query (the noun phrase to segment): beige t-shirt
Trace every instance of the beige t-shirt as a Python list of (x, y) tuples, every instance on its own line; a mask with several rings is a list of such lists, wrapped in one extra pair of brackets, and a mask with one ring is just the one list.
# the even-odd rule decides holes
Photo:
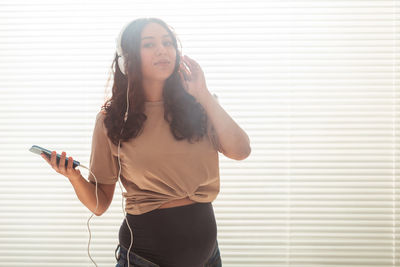
[[(219, 154), (220, 148), (217, 136), (210, 120), (207, 129), (207, 134), (199, 141), (191, 144), (186, 140), (176, 141), (171, 132), (168, 122), (164, 120), (164, 110), (163, 101), (157, 102), (145, 102), (145, 113), (147, 117), (140, 135), (124, 143), (120, 149), (121, 172), (120, 177), (126, 192), (122, 193), (126, 201), (125, 212), (136, 215), (142, 214), (158, 208), (163, 204), (170, 201), (187, 197), (196, 202), (211, 202), (215, 200), (220, 190), (219, 161)], [(113, 144), (107, 136), (107, 129), (104, 124), (105, 115), (101, 110), (97, 115), (93, 134), (90, 161), (90, 168), (96, 177), (98, 183), (113, 184), (117, 182), (119, 169), (118, 160), (118, 146)], [(93, 175), (89, 172), (89, 181), (95, 181)]]

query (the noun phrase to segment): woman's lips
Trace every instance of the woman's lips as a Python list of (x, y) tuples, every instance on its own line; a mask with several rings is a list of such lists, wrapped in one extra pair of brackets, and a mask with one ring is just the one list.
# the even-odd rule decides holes
[(171, 63), (167, 62), (161, 62), (157, 63), (154, 65), (159, 66), (164, 67), (169, 65)]

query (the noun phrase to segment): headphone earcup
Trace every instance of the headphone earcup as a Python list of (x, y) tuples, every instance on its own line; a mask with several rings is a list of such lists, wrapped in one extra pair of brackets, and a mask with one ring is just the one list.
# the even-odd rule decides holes
[(125, 66), (125, 61), (123, 57), (124, 56), (119, 56), (118, 59), (118, 65), (121, 71), (124, 75), (126, 75)]
[(128, 22), (130, 23), (125, 24), (120, 32), (120, 33), (116, 39), (115, 38), (116, 44), (116, 49), (118, 57), (118, 58), (117, 62), (120, 69), (123, 74), (126, 75), (125, 64), (125, 60), (123, 54), (122, 48), (121, 46), (122, 36), (124, 32), (128, 25), (132, 22)]

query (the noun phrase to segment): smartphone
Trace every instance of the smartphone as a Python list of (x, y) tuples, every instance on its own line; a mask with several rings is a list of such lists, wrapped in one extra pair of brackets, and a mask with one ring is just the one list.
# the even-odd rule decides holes
[[(43, 153), (47, 156), (48, 159), (51, 159), (51, 151), (36, 145), (34, 145), (28, 150), (31, 151), (33, 153), (40, 155)], [(73, 160), (73, 168), (74, 168), (80, 165), (80, 163), (79, 161)], [(57, 165), (59, 165), (60, 159), (61, 159), (61, 155), (57, 153), (56, 158)], [(68, 158), (66, 158), (65, 161), (65, 166), (69, 165), (68, 164)]]

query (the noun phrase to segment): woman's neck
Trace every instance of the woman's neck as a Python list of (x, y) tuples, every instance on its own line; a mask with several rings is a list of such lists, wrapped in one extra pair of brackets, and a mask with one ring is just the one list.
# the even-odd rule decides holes
[(163, 98), (162, 94), (165, 82), (166, 81), (150, 80), (143, 80), (143, 85), (145, 100), (147, 102), (158, 102), (163, 100)]

